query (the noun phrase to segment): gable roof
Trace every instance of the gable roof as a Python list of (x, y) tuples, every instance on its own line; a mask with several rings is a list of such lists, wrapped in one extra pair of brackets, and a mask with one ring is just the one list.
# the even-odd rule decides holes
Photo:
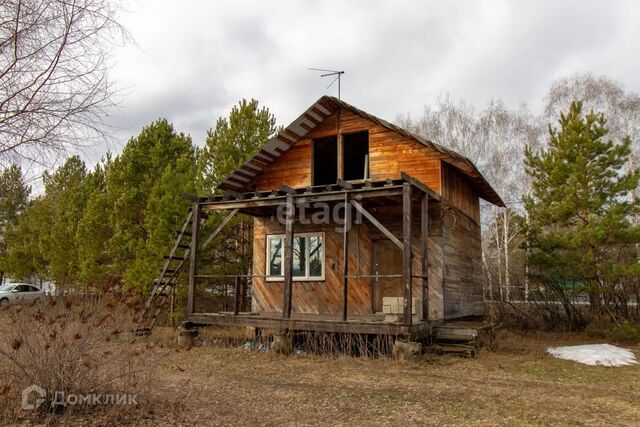
[(247, 191), (254, 178), (260, 174), (284, 153), (336, 111), (341, 108), (349, 111), (401, 135), (411, 139), (441, 154), (441, 160), (455, 167), (464, 174), (475, 188), (481, 198), (503, 208), (505, 203), (476, 167), (468, 158), (456, 152), (406, 130), (357, 108), (335, 97), (329, 96), (323, 96), (304, 112), (295, 120), (267, 143), (254, 155), (242, 165), (232, 172), (218, 187), (223, 190), (240, 191)]

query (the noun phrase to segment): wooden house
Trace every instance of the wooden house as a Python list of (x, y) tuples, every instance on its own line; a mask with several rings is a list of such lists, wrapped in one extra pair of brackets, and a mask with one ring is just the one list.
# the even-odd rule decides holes
[[(461, 155), (376, 117), (334, 97), (323, 96), (245, 163), (228, 176), (219, 187), (227, 192), (223, 195), (194, 198), (193, 218), (200, 218), (202, 212), (229, 210), (228, 219), (238, 213), (253, 216), (253, 267), (250, 275), (235, 277), (236, 302), (233, 310), (215, 313), (203, 312), (198, 309), (197, 288), (206, 277), (198, 275), (199, 221), (194, 221), (191, 236), (187, 321), (195, 325), (237, 325), (288, 330), (346, 332), (421, 337), (431, 325), (445, 320), (481, 316), (484, 312), (481, 256), (480, 199), (504, 207), (500, 197), (470, 160)], [(250, 286), (251, 304), (244, 307), (240, 297), (243, 286)], [(225, 225), (225, 221), (207, 242)]]

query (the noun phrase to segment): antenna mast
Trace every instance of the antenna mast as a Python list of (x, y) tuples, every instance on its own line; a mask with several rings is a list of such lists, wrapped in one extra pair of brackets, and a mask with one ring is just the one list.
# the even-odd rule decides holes
[(333, 85), (337, 80), (338, 84), (338, 100), (341, 96), (341, 77), (346, 71), (340, 71), (324, 69), (314, 68), (307, 69), (311, 71), (315, 71), (324, 72), (319, 76), (322, 77), (335, 76), (331, 83), (327, 86), (327, 89)]

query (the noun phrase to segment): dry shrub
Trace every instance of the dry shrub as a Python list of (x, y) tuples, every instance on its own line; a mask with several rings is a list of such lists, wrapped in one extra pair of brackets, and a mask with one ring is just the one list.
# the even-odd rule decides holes
[[(396, 337), (385, 335), (345, 333), (311, 332), (296, 332), (293, 336), (293, 354), (309, 354), (332, 357), (337, 356), (348, 356), (370, 358), (387, 358), (392, 356), (393, 347)], [(233, 326), (217, 326), (215, 327), (199, 327), (197, 339), (198, 345), (228, 348), (241, 348), (257, 351), (266, 351), (272, 347), (274, 331), (269, 329), (260, 330), (257, 336), (253, 328)], [(170, 345), (176, 342), (174, 331), (169, 328), (156, 328), (152, 337), (156, 336), (155, 344)], [(161, 332), (157, 329), (166, 329)]]
[(294, 347), (302, 350), (310, 354), (325, 356), (335, 356), (342, 355), (367, 358), (386, 358), (391, 357), (394, 343), (396, 337), (388, 335), (344, 333), (310, 332), (306, 332), (294, 335)]
[(268, 340), (268, 337), (256, 336), (254, 329), (245, 327), (229, 326), (220, 326), (218, 327), (201, 327), (198, 331), (198, 341), (200, 345), (209, 346), (218, 346), (228, 348), (236, 348), (244, 345), (248, 342), (251, 342), (257, 345), (263, 343), (263, 340)]
[(588, 325), (585, 331), (590, 337), (604, 338), (612, 340), (619, 343), (632, 344), (640, 344), (640, 323), (633, 323), (626, 321), (617, 325), (595, 323)]
[[(62, 402), (56, 402), (56, 393), (79, 396), (100, 395), (104, 401), (107, 395), (118, 396), (137, 394), (138, 405), (120, 405), (112, 412), (121, 417), (132, 411), (138, 411), (142, 408), (149, 380), (140, 363), (136, 363), (137, 350), (126, 344), (132, 325), (130, 311), (112, 297), (95, 298), (63, 296), (44, 298), (29, 306), (14, 306), (0, 313), (0, 374), (2, 379), (0, 400), (4, 411), (0, 416), (6, 422), (15, 422), (24, 419), (52, 421), (61, 417), (80, 416), (108, 411), (115, 408), (115, 404), (86, 404), (66, 405)], [(25, 411), (21, 406), (21, 390), (31, 385), (36, 385), (45, 390), (44, 402), (35, 410)]]
[(562, 302), (541, 299), (524, 302), (518, 302), (496, 301), (491, 304), (490, 311), (491, 322), (503, 324), (509, 327), (527, 330), (559, 330), (570, 331), (583, 330), (593, 317), (586, 311), (586, 307), (570, 302)]

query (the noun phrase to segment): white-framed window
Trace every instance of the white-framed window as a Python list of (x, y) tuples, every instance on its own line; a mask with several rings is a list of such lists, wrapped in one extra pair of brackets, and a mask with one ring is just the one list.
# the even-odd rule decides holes
[[(293, 254), (293, 264), (292, 275), (294, 281), (323, 281), (325, 278), (325, 262), (324, 233), (318, 232), (316, 233), (299, 233), (294, 234)], [(280, 281), (284, 280), (284, 235), (267, 235), (266, 240), (266, 269), (268, 281)]]

